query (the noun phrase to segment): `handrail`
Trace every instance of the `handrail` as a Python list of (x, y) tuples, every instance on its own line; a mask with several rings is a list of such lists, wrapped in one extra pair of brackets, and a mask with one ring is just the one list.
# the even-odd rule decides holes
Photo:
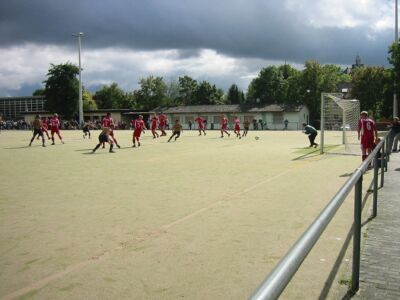
[[(344, 184), (319, 215), (303, 234), (289, 250), (250, 297), (251, 300), (272, 299), (277, 299), (283, 291), (319, 238), (336, 213), (339, 208), (355, 185), (361, 194), (361, 187), (362, 177), (374, 159), (375, 161), (375, 170), (377, 170), (377, 161), (376, 156), (382, 147), (381, 156), (381, 171), (383, 174), (383, 159), (386, 155), (384, 147), (389, 132), (387, 132), (372, 152), (355, 171), (349, 179)], [(358, 277), (356, 287), (358, 290)], [(354, 263), (353, 265), (353, 277), (354, 275)], [(378, 188), (375, 185), (374, 191)], [(356, 219), (356, 210), (355, 217)]]

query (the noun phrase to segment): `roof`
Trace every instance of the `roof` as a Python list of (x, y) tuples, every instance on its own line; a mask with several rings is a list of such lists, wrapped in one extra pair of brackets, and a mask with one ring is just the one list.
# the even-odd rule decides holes
[(33, 100), (31, 99), (45, 100), (45, 96), (15, 96), (13, 97), (0, 97), (0, 101), (4, 101), (19, 100), (29, 100), (27, 99)]
[(298, 112), (305, 106), (289, 106), (273, 104), (269, 105), (262, 105), (252, 106), (246, 105), (232, 104), (230, 105), (198, 105), (184, 106), (162, 107), (158, 107), (153, 110), (156, 111), (165, 113), (170, 114), (177, 114), (200, 113), (244, 113), (273, 112)]

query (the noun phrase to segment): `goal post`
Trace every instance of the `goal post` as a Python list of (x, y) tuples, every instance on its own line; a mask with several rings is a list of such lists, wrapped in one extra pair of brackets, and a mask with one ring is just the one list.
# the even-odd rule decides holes
[(320, 154), (324, 153), (326, 149), (326, 133), (330, 131), (335, 131), (339, 133), (341, 132), (341, 142), (345, 147), (345, 152), (348, 153), (353, 151), (351, 145), (357, 143), (357, 134), (356, 134), (359, 116), (360, 116), (360, 105), (358, 100), (354, 99), (343, 99), (343, 93), (321, 93), (321, 116)]

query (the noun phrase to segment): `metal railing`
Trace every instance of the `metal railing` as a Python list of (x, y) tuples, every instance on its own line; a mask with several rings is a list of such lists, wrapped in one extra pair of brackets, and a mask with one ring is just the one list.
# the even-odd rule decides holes
[(371, 153), (344, 184), (319, 215), (303, 234), (289, 250), (250, 297), (251, 300), (272, 299), (277, 299), (281, 294), (301, 265), (304, 260), (336, 213), (339, 208), (353, 188), (355, 186), (354, 207), (354, 225), (353, 248), (353, 258), (351, 288), (351, 292), (356, 292), (359, 288), (360, 258), (361, 226), (362, 196), (362, 187), (363, 175), (373, 161), (374, 168), (373, 187), (373, 217), (377, 216), (378, 182), (379, 167), (381, 170), (381, 182), (380, 187), (384, 186), (384, 171), (387, 170), (386, 164), (389, 159), (390, 151), (385, 151), (385, 147), (389, 135), (387, 132), (382, 139)]

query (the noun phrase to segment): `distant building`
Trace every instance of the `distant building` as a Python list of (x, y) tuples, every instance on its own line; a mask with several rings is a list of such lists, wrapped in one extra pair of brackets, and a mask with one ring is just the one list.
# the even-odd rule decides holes
[(356, 58), (355, 64), (352, 64), (352, 68), (348, 67), (343, 71), (343, 73), (351, 75), (354, 71), (355, 69), (360, 67), (364, 67), (364, 64), (361, 63), (361, 59), (359, 55), (357, 55)]
[(23, 96), (21, 97), (0, 97), (0, 114), (2, 114), (4, 119), (9, 119), (16, 120), (24, 118), (23, 113), (40, 111), (44, 111), (45, 100), (44, 96)]
[(259, 129), (265, 129), (280, 130), (285, 128), (285, 120), (288, 120), (288, 130), (295, 130), (301, 129), (301, 124), (304, 122), (308, 123), (309, 117), (309, 110), (305, 105), (291, 107), (282, 105), (273, 104), (271, 105), (259, 105), (255, 106), (241, 105), (199, 105), (187, 106), (161, 107), (155, 108), (154, 111), (159, 112), (163, 112), (167, 117), (170, 123), (174, 122), (177, 118), (185, 129), (189, 129), (189, 121), (193, 122), (199, 115), (207, 120), (207, 129), (220, 129), (220, 123), (221, 115), (224, 114), (228, 118), (229, 126), (232, 130), (234, 123), (234, 117), (238, 116), (242, 124), (246, 120), (250, 121), (250, 126), (253, 130), (253, 122), (255, 121)]

